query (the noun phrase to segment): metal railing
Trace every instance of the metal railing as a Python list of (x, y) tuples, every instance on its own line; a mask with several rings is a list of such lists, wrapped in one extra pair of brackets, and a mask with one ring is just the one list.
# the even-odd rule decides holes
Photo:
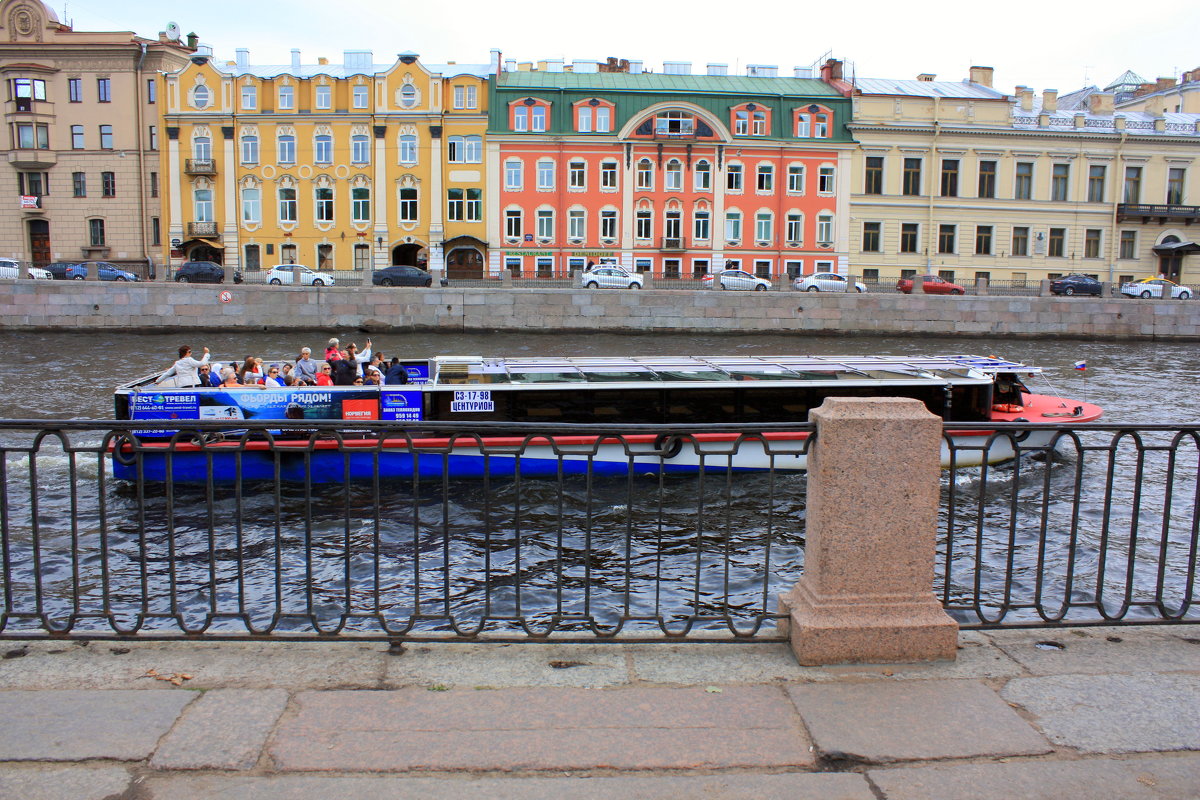
[[(806, 453), (816, 437), (812, 426), (572, 426), (439, 423), (436, 435), (388, 423), (305, 422), (239, 421), (241, 433), (215, 437), (229, 422), (190, 422), (165, 448), (140, 434), (171, 422), (0, 422), (0, 638), (361, 638), (392, 641), (488, 638), (529, 641), (763, 641), (779, 639), (777, 597), (794, 586), (804, 567), (806, 474), (780, 466)], [(1200, 426), (953, 425), (978, 436), (945, 438), (951, 468), (943, 471), (935, 594), (964, 628), (1200, 621), (1194, 602), (1197, 564)], [(960, 466), (992, 446), (1009, 446), (1023, 457), (995, 466)], [(756, 449), (765, 460), (757, 471), (739, 471), (733, 457)], [(682, 456), (705, 471), (661, 469), (664, 460)], [(390, 444), (364, 444), (363, 431)], [(396, 452), (411, 468), (396, 473)], [(455, 463), (475, 477), (457, 477)], [(898, 470), (909, 454), (896, 452)]]

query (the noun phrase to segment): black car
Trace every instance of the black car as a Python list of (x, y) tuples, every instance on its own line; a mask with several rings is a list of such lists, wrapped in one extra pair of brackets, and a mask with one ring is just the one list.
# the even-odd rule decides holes
[[(222, 265), (209, 261), (190, 261), (182, 264), (175, 274), (175, 281), (183, 283), (223, 283), (225, 278), (225, 270)], [(241, 273), (234, 271), (234, 283), (242, 283)]]
[[(373, 285), (382, 286), (418, 286), (431, 287), (434, 279), (432, 273), (413, 266), (401, 265), (394, 265), (373, 272), (372, 279)], [(448, 281), (443, 277), (440, 282), (442, 286), (448, 285)]]
[(1050, 292), (1055, 295), (1072, 295), (1079, 294), (1100, 296), (1102, 292), (1102, 286), (1101, 282), (1089, 276), (1077, 274), (1072, 274), (1053, 280), (1050, 285)]

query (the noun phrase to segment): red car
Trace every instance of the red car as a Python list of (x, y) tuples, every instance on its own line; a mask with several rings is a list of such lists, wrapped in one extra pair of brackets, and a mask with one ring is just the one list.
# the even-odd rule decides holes
[[(950, 282), (936, 275), (924, 275), (923, 280), (923, 291), (927, 294), (940, 294), (961, 295), (965, 294), (965, 289), (961, 286)], [(913, 280), (909, 278), (901, 278), (896, 285), (896, 290), (906, 294), (912, 293)]]

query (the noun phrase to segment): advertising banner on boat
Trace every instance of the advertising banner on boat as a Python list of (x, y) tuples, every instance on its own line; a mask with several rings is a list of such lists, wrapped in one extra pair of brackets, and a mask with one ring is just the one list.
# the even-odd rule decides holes
[[(380, 420), (380, 390), (373, 388), (341, 388), (334, 390), (323, 387), (294, 388), (262, 390), (258, 389), (206, 390), (199, 392), (187, 390), (135, 393), (129, 396), (130, 419), (163, 420), (238, 420), (261, 419)], [(421, 407), (418, 396), (415, 405)]]
[(422, 405), (422, 392), (418, 390), (407, 390), (384, 388), (381, 393), (380, 403), (382, 420), (389, 421), (414, 422), (423, 420)]

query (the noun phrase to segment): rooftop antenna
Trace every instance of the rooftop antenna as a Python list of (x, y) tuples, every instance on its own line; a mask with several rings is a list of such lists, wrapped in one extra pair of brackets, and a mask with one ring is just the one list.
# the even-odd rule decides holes
[(1090, 85), (1090, 69), (1093, 68), (1093, 65), (1084, 65), (1083, 86), (1086, 87)]

